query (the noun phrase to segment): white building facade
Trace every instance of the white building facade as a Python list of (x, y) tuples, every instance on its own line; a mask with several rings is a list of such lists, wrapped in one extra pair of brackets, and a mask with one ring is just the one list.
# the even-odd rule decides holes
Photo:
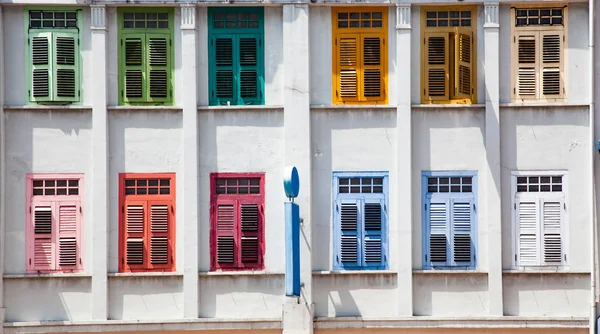
[[(600, 90), (600, 53), (593, 51), (600, 37), (600, 18), (593, 13), (599, 1), (346, 1), (314, 0), (308, 1), (28, 0), (0, 0), (0, 314), (3, 333), (201, 331), (208, 333), (529, 333), (595, 333), (598, 276), (597, 219), (599, 182)], [(285, 248), (283, 168), (294, 164), (300, 173), (301, 259), (301, 298), (285, 297)]]

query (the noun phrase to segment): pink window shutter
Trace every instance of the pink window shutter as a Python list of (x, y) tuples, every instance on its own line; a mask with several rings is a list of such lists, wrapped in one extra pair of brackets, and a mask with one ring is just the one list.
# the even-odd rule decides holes
[(81, 248), (82, 239), (81, 236), (81, 203), (77, 200), (64, 200), (56, 202), (55, 207), (56, 217), (57, 241), (55, 244), (56, 250), (55, 257), (56, 269), (63, 271), (76, 271), (82, 269)]
[(33, 201), (30, 206), (31, 212), (29, 222), (30, 226), (28, 235), (29, 253), (29, 257), (27, 265), (29, 271), (37, 271), (44, 272), (51, 271), (55, 269), (55, 224), (55, 207), (53, 202)]

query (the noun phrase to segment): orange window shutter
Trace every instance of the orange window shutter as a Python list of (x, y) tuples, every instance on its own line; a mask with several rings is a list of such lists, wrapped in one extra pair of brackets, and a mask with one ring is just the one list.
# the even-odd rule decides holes
[(338, 86), (336, 89), (337, 95), (339, 102), (345, 102), (358, 101), (360, 97), (360, 90), (359, 86), (360, 78), (360, 52), (360, 34), (340, 34), (337, 39), (338, 49), (337, 47), (338, 53), (337, 57), (338, 61)]
[(149, 232), (150, 253), (149, 255), (150, 259), (149, 263), (152, 268), (156, 269), (160, 268), (167, 269), (171, 269), (173, 262), (172, 258), (173, 252), (173, 247), (171, 235), (172, 234), (173, 208), (170, 201), (149, 201), (148, 206), (150, 211), (149, 216), (150, 225)]
[(384, 97), (384, 78), (385, 74), (383, 70), (384, 60), (383, 54), (384, 46), (384, 39), (378, 34), (361, 34), (362, 55), (361, 59), (362, 63), (361, 75), (362, 81), (362, 97), (366, 100), (382, 100)]
[(125, 242), (124, 246), (125, 268), (129, 268), (130, 270), (143, 268), (147, 262), (147, 245), (145, 233), (146, 227), (147, 203), (145, 201), (127, 200), (125, 204), (124, 222)]
[(56, 203), (58, 220), (58, 268), (65, 270), (75, 270), (81, 268), (81, 240), (79, 240), (79, 233), (81, 217), (80, 210), (80, 203), (77, 201), (60, 201)]
[(32, 249), (30, 254), (29, 265), (30, 270), (39, 271), (49, 271), (55, 269), (55, 252), (54, 223), (56, 219), (54, 209), (54, 203), (50, 202), (40, 202), (32, 202), (32, 208), (31, 221), (33, 233), (31, 235), (33, 240), (31, 241)]
[(449, 100), (449, 61), (448, 57), (449, 47), (449, 37), (448, 33), (425, 33), (425, 52), (426, 50), (425, 60), (426, 64), (425, 69), (425, 98), (430, 101), (441, 100)]

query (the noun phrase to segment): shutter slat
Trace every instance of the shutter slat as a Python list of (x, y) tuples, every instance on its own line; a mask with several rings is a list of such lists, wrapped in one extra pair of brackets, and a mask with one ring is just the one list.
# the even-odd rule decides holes
[(430, 239), (429, 252), (430, 259), (428, 260), (432, 263), (447, 263), (447, 257), (448, 248), (447, 235), (448, 210), (446, 202), (440, 203), (430, 203), (429, 214)]
[(472, 214), (471, 210), (472, 204), (471, 202), (458, 202), (454, 201), (452, 208), (453, 244), (453, 251), (454, 263), (471, 263), (471, 232)]
[(538, 228), (537, 221), (538, 217), (537, 212), (537, 203), (534, 201), (525, 201), (521, 200), (518, 204), (518, 218), (519, 238), (518, 242), (519, 254), (519, 264), (523, 266), (532, 265), (537, 265), (538, 263)]
[(143, 261), (144, 255), (144, 245), (143, 238), (128, 238), (126, 242), (127, 250), (126, 256), (128, 265), (141, 265), (145, 262)]
[(562, 202), (557, 202), (545, 201), (543, 204), (543, 249), (544, 262), (547, 264), (562, 264), (562, 239), (561, 235), (562, 223)]
[(382, 210), (380, 203), (365, 203), (365, 219), (364, 217), (365, 225), (365, 230), (381, 230), (381, 226)]
[(77, 266), (77, 242), (76, 237), (60, 237), (59, 240), (59, 264), (62, 268), (62, 266)]
[(235, 213), (234, 204), (217, 204), (217, 262), (221, 264), (233, 264), (235, 251), (234, 245)]
[(167, 205), (152, 205), (151, 208), (151, 225), (150, 223), (151, 232), (156, 233), (168, 233), (168, 222), (169, 210), (168, 212), (169, 206)]

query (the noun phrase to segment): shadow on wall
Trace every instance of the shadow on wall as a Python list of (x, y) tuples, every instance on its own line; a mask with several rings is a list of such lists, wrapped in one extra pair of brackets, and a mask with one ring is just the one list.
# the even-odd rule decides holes
[(460, 275), (453, 275), (449, 272), (447, 275), (441, 274), (435, 274), (413, 275), (413, 306), (415, 316), (483, 316), (488, 314), (488, 303), (487, 275), (468, 276)]
[(120, 277), (110, 277), (108, 282), (109, 300), (109, 320), (144, 320), (167, 319), (181, 319), (183, 316), (183, 281), (182, 277)]

